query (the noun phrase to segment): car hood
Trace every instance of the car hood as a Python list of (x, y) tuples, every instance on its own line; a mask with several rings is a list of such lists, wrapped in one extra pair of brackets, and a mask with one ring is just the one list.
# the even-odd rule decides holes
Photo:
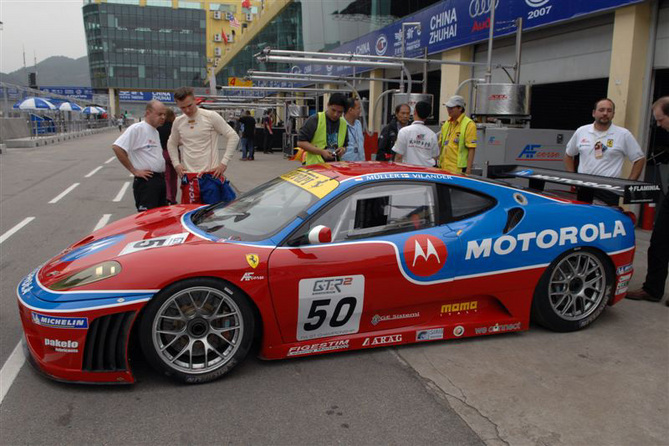
[[(48, 288), (55, 283), (73, 274), (106, 261), (117, 261), (122, 267), (147, 251), (160, 250), (162, 254), (167, 254), (178, 245), (200, 243), (214, 243), (188, 231), (182, 222), (183, 216), (198, 206), (169, 206), (148, 211), (122, 219), (94, 233), (69, 247), (45, 264), (40, 270), (37, 277), (41, 285)], [(76, 289), (85, 289), (91, 287), (87, 285)]]

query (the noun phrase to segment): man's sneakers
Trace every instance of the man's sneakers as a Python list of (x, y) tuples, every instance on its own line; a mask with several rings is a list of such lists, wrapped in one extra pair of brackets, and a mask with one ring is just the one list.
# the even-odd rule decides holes
[(661, 299), (656, 298), (648, 293), (642, 288), (634, 291), (628, 292), (626, 298), (633, 300), (645, 300), (653, 302), (659, 302)]

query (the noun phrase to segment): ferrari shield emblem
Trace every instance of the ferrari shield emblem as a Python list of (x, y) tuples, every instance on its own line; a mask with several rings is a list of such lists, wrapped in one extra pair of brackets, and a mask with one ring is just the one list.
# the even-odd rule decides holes
[(258, 266), (259, 262), (259, 256), (256, 254), (246, 254), (246, 259), (248, 263), (251, 267), (255, 269)]

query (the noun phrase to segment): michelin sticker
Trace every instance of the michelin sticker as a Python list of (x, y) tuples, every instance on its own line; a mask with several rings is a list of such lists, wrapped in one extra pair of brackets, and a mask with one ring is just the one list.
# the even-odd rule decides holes
[(46, 315), (34, 312), (32, 312), (31, 315), (32, 321), (37, 325), (53, 328), (72, 329), (84, 329), (88, 328), (88, 317), (59, 317)]
[(185, 242), (189, 234), (187, 233), (176, 234), (131, 242), (132, 243), (127, 244), (119, 254), (120, 256), (144, 250), (168, 246), (181, 244)]
[(345, 276), (305, 279), (299, 282), (299, 301), (298, 316), (297, 339), (301, 341), (306, 340), (355, 333), (359, 331), (360, 320), (363, 308), (364, 298), (364, 284), (365, 280), (363, 275)]

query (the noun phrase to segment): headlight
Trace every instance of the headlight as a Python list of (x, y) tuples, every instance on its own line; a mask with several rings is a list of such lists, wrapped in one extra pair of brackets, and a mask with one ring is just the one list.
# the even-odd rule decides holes
[(81, 286), (95, 282), (115, 276), (121, 272), (121, 264), (115, 261), (108, 261), (88, 268), (65, 278), (51, 285), (50, 288), (57, 291)]

